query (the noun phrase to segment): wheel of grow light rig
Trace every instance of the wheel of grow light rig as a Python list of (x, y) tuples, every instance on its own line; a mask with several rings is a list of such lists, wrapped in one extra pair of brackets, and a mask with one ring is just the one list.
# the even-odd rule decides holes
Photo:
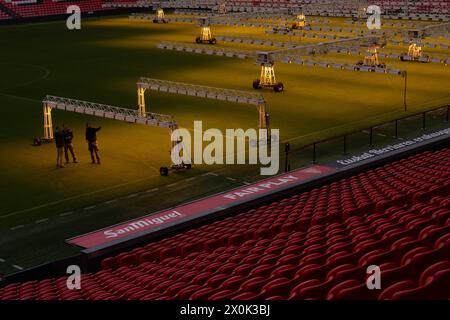
[(199, 37), (196, 38), (196, 43), (198, 44), (202, 43), (201, 38)]
[(33, 141), (33, 146), (41, 146), (42, 142), (40, 138), (34, 138)]
[(158, 20), (157, 19), (153, 19), (153, 23), (158, 23)]
[(282, 82), (280, 82), (276, 84), (273, 88), (275, 92), (282, 92), (284, 90), (284, 86)]
[(168, 22), (168, 20), (164, 19), (163, 22), (165, 24), (169, 23)]
[(217, 42), (216, 38), (212, 38), (209, 42), (211, 44), (217, 44)]
[(259, 79), (255, 80), (253, 82), (253, 88), (256, 89), (260, 89), (262, 88), (261, 83)]
[(168, 176), (169, 170), (167, 167), (161, 167), (160, 170), (160, 175), (163, 176)]

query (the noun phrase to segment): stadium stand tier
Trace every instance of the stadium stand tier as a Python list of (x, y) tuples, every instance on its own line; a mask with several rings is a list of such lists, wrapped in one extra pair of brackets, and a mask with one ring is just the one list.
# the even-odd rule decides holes
[[(412, 0), (408, 1), (400, 0), (360, 1), (344, 0), (340, 1), (308, 0), (233, 0), (225, 1), (228, 11), (233, 12), (253, 11), (270, 13), (275, 10), (289, 10), (297, 12), (303, 12), (308, 15), (337, 16), (351, 16), (356, 14), (360, 6), (374, 4), (380, 6), (383, 14), (390, 18), (430, 20), (443, 20), (447, 21), (450, 17), (450, 1), (446, 0), (425, 1), (418, 1)], [(0, 20), (50, 16), (66, 14), (66, 10), (69, 5), (78, 5), (83, 12), (97, 12), (119, 8), (154, 8), (160, 6), (164, 8), (175, 8), (217, 10), (219, 6), (224, 1), (211, 0), (185, 1), (187, 0), (171, 1), (117, 0), (58, 0), (1, 0), (0, 5)]]
[(104, 3), (109, 6), (124, 7), (143, 6), (150, 7), (159, 5), (166, 8), (212, 9), (217, 10), (220, 4), (226, 4), (228, 11), (255, 11), (273, 13), (274, 9), (279, 10), (299, 10), (309, 14), (323, 14), (333, 16), (342, 16), (355, 14), (359, 7), (366, 7), (369, 5), (375, 5), (380, 6), (383, 14), (398, 14), (405, 17), (412, 15), (426, 17), (426, 14), (448, 14), (450, 11), (450, 2), (441, 0), (430, 1), (408, 0), (398, 0), (394, 1), (390, 0), (370, 1), (344, 0), (339, 1), (317, 0), (232, 0), (228, 1), (212, 0), (201, 0), (195, 1), (183, 0), (173, 1), (111, 0)]
[[(450, 240), (450, 148), (427, 151), (303, 192), (208, 223), (102, 260), (100, 271), (82, 275), (82, 290), (67, 290), (65, 277), (11, 284), (0, 289), (0, 300), (18, 299), (23, 300), (81, 299), (102, 300), (135, 299), (191, 299), (195, 300), (300, 299), (450, 299), (450, 275), (449, 245)], [(381, 271), (382, 290), (368, 290), (366, 285), (367, 268), (371, 265), (378, 265)]]
[(39, 0), (2, 0), (0, 3), (0, 20), (5, 19), (16, 19), (36, 17), (42, 17), (58, 15), (65, 15), (68, 7), (71, 5), (78, 5), (83, 13), (102, 11), (106, 9), (102, 5), (102, 0), (61, 1), (49, 0), (37, 1)]

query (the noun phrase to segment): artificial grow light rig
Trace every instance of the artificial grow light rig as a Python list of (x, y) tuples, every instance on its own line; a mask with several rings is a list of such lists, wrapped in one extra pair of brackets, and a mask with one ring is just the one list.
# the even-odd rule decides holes
[(306, 22), (306, 16), (302, 13), (300, 14), (299, 14), (295, 17), (295, 21), (291, 24), (288, 23), (290, 22), (284, 21), (280, 22), (280, 24), (276, 25), (273, 26), (272, 29), (274, 33), (279, 33), (284, 34), (292, 32), (294, 30), (301, 30), (311, 25)]
[(282, 82), (277, 82), (276, 80), (274, 68), (274, 61), (268, 52), (257, 52), (257, 56), (256, 63), (261, 65), (261, 72), (260, 79), (253, 80), (253, 89), (259, 89), (269, 87), (273, 88), (274, 92), (281, 92), (285, 89)]
[(199, 18), (197, 22), (197, 24), (201, 29), (200, 36), (196, 38), (196, 43), (201, 44), (216, 44), (217, 42), (216, 38), (213, 38), (211, 34), (210, 26), (211, 22), (210, 18), (206, 17), (207, 18)]
[(302, 29), (309, 25), (307, 24), (305, 15), (303, 13), (296, 15), (296, 21), (293, 23), (291, 28), (294, 30), (301, 29)]
[[(164, 177), (168, 176), (170, 171), (177, 171), (186, 169), (188, 170), (192, 168), (192, 164), (190, 161), (184, 162), (183, 161), (179, 163), (173, 163), (168, 166), (168, 167), (164, 166), (160, 167), (160, 175)], [(177, 144), (183, 143), (183, 142), (180, 138), (180, 140), (171, 142), (172, 146), (170, 153), (177, 149), (176, 148)], [(171, 128), (170, 126), (171, 133), (178, 129), (178, 125), (174, 124)]]
[(375, 72), (375, 68), (380, 68), (385, 69), (386, 67), (385, 63), (380, 63), (377, 49), (380, 47), (375, 45), (370, 47), (369, 47), (366, 52), (363, 60), (357, 62), (355, 68), (355, 70), (360, 70), (362, 66), (363, 67), (367, 67), (370, 71)]
[(167, 24), (169, 20), (165, 19), (165, 15), (163, 10), (162, 8), (158, 8), (156, 11), (156, 15), (154, 19), (153, 18), (153, 23), (162, 23)]
[(400, 60), (403, 61), (409, 61), (427, 63), (431, 62), (431, 58), (427, 55), (423, 55), (422, 48), (415, 43), (411, 43), (408, 49), (408, 52), (400, 55)]
[[(255, 80), (253, 83), (253, 89), (260, 89), (264, 87), (269, 87), (273, 88), (275, 92), (280, 92), (284, 91), (284, 86), (282, 82), (277, 82), (275, 76), (274, 65), (275, 61), (291, 61), (296, 58), (303, 55), (308, 55), (316, 53), (327, 53), (330, 49), (347, 48), (356, 46), (361, 47), (369, 47), (369, 51), (366, 55), (365, 59), (357, 64), (354, 69), (358, 70), (363, 66), (369, 67), (370, 71), (376, 71), (376, 69), (381, 67), (385, 68), (384, 64), (379, 64), (378, 57), (376, 50), (376, 46), (384, 46), (385, 39), (375, 36), (369, 36), (367, 37), (357, 37), (303, 46), (277, 50), (268, 52), (256, 52), (256, 63), (261, 66), (261, 72), (260, 79)], [(372, 51), (374, 46), (374, 52)]]

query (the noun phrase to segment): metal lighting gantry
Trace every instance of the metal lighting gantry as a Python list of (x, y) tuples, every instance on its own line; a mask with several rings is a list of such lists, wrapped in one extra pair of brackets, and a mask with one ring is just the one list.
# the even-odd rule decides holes
[[(193, 15), (191, 16), (166, 18), (166, 21), (184, 23), (194, 23), (203, 28), (208, 28), (210, 29), (211, 25), (220, 25), (237, 26), (246, 27), (269, 28), (272, 30), (274, 27), (274, 23), (253, 21), (258, 18), (256, 15), (243, 12), (244, 13), (236, 13), (218, 14), (211, 12), (200, 12), (198, 16)], [(149, 20), (150, 21), (155, 19), (154, 15), (139, 13), (134, 13), (129, 15), (130, 20), (131, 19)], [(293, 24), (299, 23), (295, 16), (289, 16), (287, 21), (294, 21)], [(284, 24), (287, 20), (278, 20)], [(305, 26), (304, 30), (309, 30)], [(312, 23), (317, 20), (311, 20)], [(290, 28), (288, 29), (291, 31), (294, 29)]]
[(125, 108), (85, 101), (48, 95), (47, 95), (43, 101), (44, 125), (44, 140), (49, 140), (53, 139), (52, 109), (55, 109), (84, 114), (94, 116), (122, 121), (130, 123), (134, 123), (157, 127), (168, 128), (172, 129), (178, 127), (172, 116), (162, 114), (147, 112), (142, 113), (138, 110), (134, 110)]
[(378, 36), (364, 36), (360, 37), (357, 37), (317, 43), (300, 46), (297, 46), (293, 48), (282, 49), (269, 52), (275, 60), (285, 60), (290, 57), (295, 58), (303, 55), (320, 54), (351, 48), (369, 47), (375, 45), (382, 45), (384, 41), (382, 37)]
[[(108, 105), (72, 99), (47, 95), (43, 101), (44, 125), (44, 133), (43, 140), (52, 140), (54, 137), (52, 119), (52, 110), (55, 109), (78, 113), (132, 123), (141, 124), (149, 126), (165, 128), (169, 129), (169, 136), (172, 151), (177, 144), (177, 141), (172, 141), (172, 133), (178, 129), (178, 124), (174, 121), (172, 116), (162, 114), (147, 112), (142, 112), (139, 110), (135, 110)], [(190, 164), (177, 164), (172, 162), (169, 168), (179, 170), (177, 169), (191, 168)], [(169, 169), (166, 167), (161, 167), (160, 170), (161, 175), (166, 176)]]
[(407, 30), (407, 37), (411, 39), (423, 39), (426, 37), (431, 37), (448, 36), (450, 32), (450, 22), (445, 22), (447, 23), (433, 24), (419, 28)]
[(254, 105), (258, 107), (259, 119), (259, 129), (267, 129), (268, 125), (268, 122), (266, 110), (266, 101), (262, 95), (252, 92), (228, 89), (183, 83), (142, 77), (137, 83), (139, 113), (146, 114), (145, 91), (150, 90), (185, 95), (208, 99), (212, 99), (245, 104)]
[(173, 42), (162, 42), (157, 45), (157, 48), (162, 49), (181, 51), (192, 53), (196, 53), (203, 54), (223, 56), (236, 58), (243, 59), (251, 57), (255, 57), (255, 52), (250, 50), (245, 50), (226, 48), (220, 47), (206, 46), (202, 46), (194, 44), (179, 43)]
[[(385, 38), (380, 36), (364, 36), (318, 43), (304, 45), (281, 43), (289, 47), (277, 50), (264, 52), (260, 51), (239, 50), (228, 48), (217, 48), (205, 50), (200, 46), (166, 42), (159, 44), (157, 48), (189, 52), (200, 53), (214, 54), (222, 56), (243, 58), (254, 58), (257, 64), (261, 66), (261, 70), (260, 79), (253, 81), (253, 88), (258, 89), (264, 87), (271, 87), (277, 92), (283, 91), (284, 87), (282, 83), (276, 81), (274, 65), (277, 61), (285, 63), (294, 63), (308, 66), (331, 67), (338, 69), (361, 71), (395, 74), (402, 75), (404, 71), (387, 68), (379, 68), (375, 69), (354, 67), (356, 65), (351, 65), (319, 61), (314, 61), (304, 60), (300, 57), (331, 52), (349, 52), (352, 50), (356, 51), (362, 47), (367, 48), (374, 46), (383, 46), (385, 43)], [(267, 42), (274, 43), (268, 39)], [(245, 38), (241, 41), (245, 43)]]
[(224, 13), (226, 14), (211, 15), (200, 17), (195, 18), (197, 25), (201, 28), (200, 32), (200, 36), (196, 37), (196, 43), (201, 44), (216, 44), (217, 42), (216, 38), (213, 37), (211, 33), (211, 27), (210, 29), (211, 24), (226, 24), (230, 22), (236, 23), (241, 22), (243, 18), (245, 18), (246, 13), (238, 13), (230, 14)]

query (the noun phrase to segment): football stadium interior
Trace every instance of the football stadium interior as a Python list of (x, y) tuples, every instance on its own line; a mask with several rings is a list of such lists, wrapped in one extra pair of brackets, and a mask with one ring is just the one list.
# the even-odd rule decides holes
[[(0, 151), (0, 300), (450, 300), (450, 0), (194, 0), (0, 0)], [(227, 144), (236, 137), (232, 132), (244, 132), (243, 144)], [(175, 136), (181, 132), (192, 134), (194, 151), (189, 152), (190, 138)], [(226, 150), (214, 148), (223, 131)], [(271, 165), (276, 166), (275, 172), (262, 174)], [(71, 287), (72, 273), (79, 273)], [(208, 149), (214, 161), (205, 159)], [(272, 162), (264, 161), (263, 149)]]

